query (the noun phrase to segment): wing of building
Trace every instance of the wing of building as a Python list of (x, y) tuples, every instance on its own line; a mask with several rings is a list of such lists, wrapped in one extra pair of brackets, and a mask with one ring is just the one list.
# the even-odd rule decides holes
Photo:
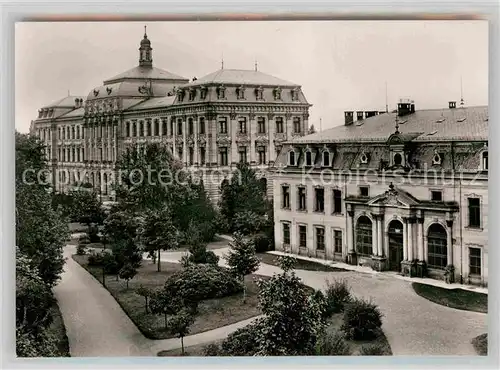
[(296, 254), (370, 266), (377, 270), (392, 270), (410, 276), (429, 276), (457, 282), (486, 285), (488, 277), (488, 112), (487, 106), (473, 107), (457, 107), (456, 102), (450, 102), (444, 109), (417, 110), (413, 101), (400, 101), (396, 112), (358, 112), (356, 121), (354, 112), (345, 112), (345, 125), (295, 139), (286, 143), (275, 163), (274, 208), (276, 247)]
[[(219, 185), (234, 169), (239, 161), (247, 161), (259, 171), (259, 176), (267, 179), (269, 175), (268, 167), (272, 165), (284, 141), (307, 133), (309, 104), (301, 90), (301, 86), (255, 70), (220, 69), (201, 78), (190, 80), (171, 72), (153, 66), (153, 51), (149, 37), (145, 34), (140, 43), (138, 65), (105, 81), (91, 90), (86, 96), (68, 96), (41, 108), (37, 119), (33, 121), (31, 132), (41, 138), (46, 144), (47, 155), (51, 162), (53, 171), (52, 179), (55, 191), (63, 191), (77, 184), (89, 183), (100, 191), (103, 198), (113, 198), (112, 184), (115, 174), (116, 161), (127, 148), (144, 149), (148, 142), (162, 142), (169, 146), (174, 155), (192, 170), (200, 172), (210, 196), (215, 203), (219, 196)], [(268, 184), (269, 193), (272, 193), (270, 180)]]

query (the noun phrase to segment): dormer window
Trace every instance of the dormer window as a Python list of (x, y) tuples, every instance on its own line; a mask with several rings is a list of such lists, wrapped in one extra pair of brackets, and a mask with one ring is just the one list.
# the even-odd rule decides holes
[(241, 100), (245, 99), (245, 88), (243, 86), (239, 86), (241, 87), (236, 88), (237, 99)]
[(291, 90), (292, 101), (298, 101), (299, 99), (299, 90), (296, 88)]
[(274, 99), (277, 100), (281, 100), (281, 93), (282, 91), (280, 87), (278, 87), (274, 89)]
[(192, 101), (194, 100), (196, 94), (196, 90), (194, 89), (190, 89), (189, 92), (189, 100)]
[(256, 95), (256, 99), (259, 100), (263, 100), (263, 88), (261, 87), (257, 87), (255, 91)]
[(180, 102), (182, 102), (184, 98), (184, 90), (179, 89), (177, 93), (179, 103)]
[(306, 166), (312, 166), (312, 152), (310, 150), (306, 150), (305, 155), (305, 162)]
[(323, 153), (323, 166), (325, 167), (329, 167), (331, 165), (330, 160), (330, 152), (327, 150), (326, 149)]
[(217, 95), (218, 99), (224, 99), (226, 98), (225, 94), (226, 88), (222, 85), (218, 87), (217, 91)]
[(363, 153), (362, 154), (360, 157), (360, 160), (361, 164), (367, 164), (369, 159), (367, 154)]
[(481, 162), (483, 171), (487, 171), (488, 169), (488, 151), (484, 151), (483, 153), (482, 151), (481, 157), (482, 161)]
[(401, 153), (395, 153), (393, 157), (393, 162), (395, 166), (401, 166), (403, 162), (403, 157)]
[(207, 88), (206, 87), (202, 87), (200, 90), (200, 99), (204, 100), (205, 99), (206, 99), (207, 92)]
[(293, 150), (289, 152), (288, 157), (288, 165), (291, 166), (295, 166), (296, 164), (296, 156), (294, 151)]
[(435, 153), (432, 160), (432, 164), (435, 165), (440, 165), (442, 161), (442, 157), (441, 154), (437, 153)]

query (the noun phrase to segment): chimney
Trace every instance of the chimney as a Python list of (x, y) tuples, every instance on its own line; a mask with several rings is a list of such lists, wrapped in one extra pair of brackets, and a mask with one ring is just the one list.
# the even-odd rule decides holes
[(416, 112), (415, 111), (415, 105), (413, 100), (405, 99), (400, 99), (397, 110), (398, 116), (402, 116)]
[(79, 99), (77, 98), (75, 98), (75, 107), (74, 105), (75, 109), (79, 108)]
[(455, 109), (456, 107), (456, 101), (449, 101), (449, 109)]
[(364, 119), (364, 112), (362, 111), (358, 111), (357, 114), (357, 120), (359, 121)]
[(345, 126), (348, 126), (353, 124), (353, 111), (346, 111), (344, 112), (345, 120)]

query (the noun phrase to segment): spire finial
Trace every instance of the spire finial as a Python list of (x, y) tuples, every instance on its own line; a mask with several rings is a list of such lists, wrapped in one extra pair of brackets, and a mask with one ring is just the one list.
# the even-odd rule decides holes
[(221, 60), (221, 69), (224, 69), (224, 56), (222, 51)]
[(144, 37), (147, 38), (147, 25), (144, 25)]
[(461, 83), (461, 98), (460, 103), (461, 107), (463, 107), (465, 103), (464, 104), (463, 91), (462, 76), (461, 77), (460, 81)]
[(399, 134), (400, 133), (399, 130), (399, 124), (398, 113), (396, 113), (395, 123), (395, 127), (396, 129), (395, 134)]
[(257, 59), (255, 59), (255, 71), (259, 70), (258, 69), (258, 66)]

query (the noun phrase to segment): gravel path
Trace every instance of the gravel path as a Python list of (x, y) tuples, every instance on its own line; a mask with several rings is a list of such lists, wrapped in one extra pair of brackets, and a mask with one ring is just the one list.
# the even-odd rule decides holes
[[(383, 328), (394, 355), (476, 355), (470, 342), (472, 338), (487, 331), (487, 314), (458, 310), (438, 305), (427, 300), (414, 293), (410, 282), (393, 278), (388, 274), (367, 274), (356, 272), (322, 272), (297, 270), (297, 275), (308, 285), (318, 289), (326, 287), (326, 279), (345, 278), (351, 287), (354, 295), (373, 300), (380, 308), (384, 315)], [(65, 249), (66, 265), (61, 281), (54, 290), (65, 322), (72, 357), (91, 356), (97, 357), (114, 356), (156, 356), (157, 352), (180, 347), (179, 339), (151, 340), (144, 337), (105, 288), (71, 258), (77, 248), (68, 245)], [(224, 338), (233, 331), (248, 324), (252, 318), (229, 326), (190, 336), (184, 339), (185, 346), (200, 344)], [(162, 261), (177, 262), (186, 252), (163, 252), (161, 256)], [(262, 264), (256, 274), (271, 275), (280, 271), (278, 267)], [(227, 252), (227, 248), (213, 250), (218, 255), (222, 257)], [(221, 265), (225, 262), (221, 257)]]

